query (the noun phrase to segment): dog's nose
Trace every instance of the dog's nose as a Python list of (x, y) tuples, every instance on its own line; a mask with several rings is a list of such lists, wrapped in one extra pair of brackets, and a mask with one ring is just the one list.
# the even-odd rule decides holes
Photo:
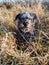
[(29, 22), (25, 22), (23, 23), (26, 28), (28, 24), (28, 23)]

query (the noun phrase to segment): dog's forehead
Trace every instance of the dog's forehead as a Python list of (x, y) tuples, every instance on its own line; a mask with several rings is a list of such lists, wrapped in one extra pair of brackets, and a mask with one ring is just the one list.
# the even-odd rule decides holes
[(34, 13), (28, 12), (22, 12), (24, 13), (20, 13), (20, 19), (28, 19), (26, 18), (30, 19), (33, 19), (35, 15)]

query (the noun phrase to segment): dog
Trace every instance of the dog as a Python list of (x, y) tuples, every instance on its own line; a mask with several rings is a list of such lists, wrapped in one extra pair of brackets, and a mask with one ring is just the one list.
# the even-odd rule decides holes
[(35, 13), (29, 12), (22, 12), (20, 13), (16, 16), (14, 22), (15, 20), (15, 25), (17, 26), (17, 30), (15, 30), (16, 34), (16, 36), (20, 45), (22, 44), (20, 43), (27, 44), (25, 43), (32, 41), (30, 42), (35, 42), (36, 41), (35, 38), (38, 38), (39, 34), (38, 30), (39, 28), (39, 21), (40, 23), (39, 19)]

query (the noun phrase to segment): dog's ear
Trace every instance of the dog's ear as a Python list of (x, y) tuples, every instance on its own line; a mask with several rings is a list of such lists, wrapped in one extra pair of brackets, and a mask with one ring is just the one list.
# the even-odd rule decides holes
[(33, 20), (35, 23), (39, 23), (40, 22), (39, 18), (35, 13), (33, 16)]
[(35, 13), (33, 16), (33, 20), (37, 19), (37, 15)]
[(38, 29), (39, 29), (39, 26), (40, 22), (39, 18), (35, 13), (33, 17), (33, 21), (35, 24), (35, 28)]
[(37, 18), (36, 14), (34, 13), (29, 12), (30, 15), (33, 20)]
[(19, 12), (18, 16), (17, 14), (14, 21), (17, 21), (15, 20), (20, 19), (21, 14)]
[(41, 30), (40, 29), (40, 21), (37, 17), (37, 19), (33, 21), (35, 21), (35, 29)]

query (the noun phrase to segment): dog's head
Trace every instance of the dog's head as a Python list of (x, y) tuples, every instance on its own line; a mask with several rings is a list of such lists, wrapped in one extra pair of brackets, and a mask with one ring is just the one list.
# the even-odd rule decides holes
[(15, 21), (17, 24), (16, 20), (18, 19), (18, 29), (25, 33), (27, 32), (31, 32), (30, 31), (35, 29), (33, 28), (38, 28), (38, 24), (39, 22), (38, 18), (35, 13), (27, 12), (24, 12), (20, 13), (16, 16)]

